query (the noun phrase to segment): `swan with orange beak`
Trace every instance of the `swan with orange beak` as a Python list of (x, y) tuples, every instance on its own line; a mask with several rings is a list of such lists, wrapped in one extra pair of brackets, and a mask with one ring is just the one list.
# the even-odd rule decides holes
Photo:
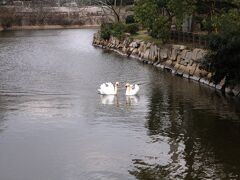
[(126, 89), (125, 95), (130, 96), (137, 95), (138, 91), (139, 93), (140, 87), (136, 84), (130, 84), (128, 83), (125, 85)]
[(119, 82), (116, 82), (114, 86), (111, 82), (109, 82), (101, 84), (99, 89), (98, 90), (99, 93), (103, 95), (116, 95), (118, 90)]

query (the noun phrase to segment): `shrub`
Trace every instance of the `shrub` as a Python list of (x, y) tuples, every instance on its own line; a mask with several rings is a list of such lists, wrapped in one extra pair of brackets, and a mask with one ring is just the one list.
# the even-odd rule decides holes
[(154, 25), (151, 26), (149, 30), (149, 34), (154, 38), (158, 39), (162, 39), (163, 42), (166, 42), (169, 38), (170, 33), (169, 26), (170, 28), (170, 24), (166, 19), (166, 17), (160, 17), (155, 20)]
[(239, 73), (240, 65), (240, 54), (239, 50), (240, 44), (240, 38), (238, 34), (238, 32), (234, 33), (236, 34), (231, 34), (231, 36), (229, 36), (219, 35), (219, 34), (211, 36), (210, 41), (210, 49), (213, 51), (206, 57), (208, 57), (207, 62), (211, 64), (211, 69), (214, 73), (214, 75), (213, 79), (216, 83), (221, 82), (219, 81), (225, 77), (226, 77), (226, 81), (228, 85), (232, 85), (236, 84), (240, 82), (240, 71)]
[(101, 27), (100, 34), (101, 38), (106, 39), (104, 40), (108, 40), (109, 39), (111, 35), (120, 39), (122, 38), (125, 31), (125, 25), (121, 23), (115, 23), (111, 24), (109, 23), (107, 24), (102, 24)]
[(134, 23), (135, 24), (126, 24), (125, 31), (126, 32), (132, 34), (136, 34), (139, 30), (138, 24)]
[(100, 33), (100, 37), (105, 40), (108, 40), (110, 38), (111, 34), (112, 24), (102, 24), (101, 26)]
[(126, 24), (136, 23), (135, 22), (135, 20), (133, 15), (128, 15), (125, 20)]
[(1, 24), (4, 29), (6, 28), (10, 28), (13, 24), (14, 20), (11, 18), (4, 18), (3, 20), (2, 18)]
[(111, 35), (113, 35), (113, 36), (118, 38), (121, 39), (122, 38), (125, 31), (125, 25), (122, 23), (114, 23), (112, 26)]

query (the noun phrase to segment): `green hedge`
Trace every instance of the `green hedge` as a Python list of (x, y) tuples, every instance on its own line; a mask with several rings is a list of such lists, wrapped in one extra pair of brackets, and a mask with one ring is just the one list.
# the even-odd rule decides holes
[(136, 35), (139, 30), (138, 24), (134, 23), (132, 24), (126, 24), (125, 27), (125, 32), (128, 33), (133, 34), (134, 35), (135, 33)]
[(115, 23), (109, 24), (111, 23), (101, 24), (100, 37), (106, 40), (108, 40), (109, 39), (111, 35), (120, 39), (123, 38), (124, 34), (125, 33), (136, 34), (139, 29), (138, 26), (139, 25), (135, 23), (131, 24)]
[(135, 23), (134, 15), (128, 15), (125, 20), (126, 24), (130, 24)]
[(102, 39), (107, 40), (110, 38), (111, 34), (112, 24), (102, 24), (101, 27), (100, 31), (100, 35)]

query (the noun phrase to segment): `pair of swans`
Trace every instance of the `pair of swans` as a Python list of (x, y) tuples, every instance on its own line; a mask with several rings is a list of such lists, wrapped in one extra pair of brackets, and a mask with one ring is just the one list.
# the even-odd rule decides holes
[[(116, 95), (118, 91), (119, 82), (116, 82), (114, 86), (111, 82), (109, 82), (101, 84), (99, 89), (98, 90), (99, 93), (103, 95)], [(125, 85), (126, 89), (125, 95), (130, 96), (136, 95), (139, 91), (140, 89), (138, 85), (136, 84), (130, 84), (128, 83)]]

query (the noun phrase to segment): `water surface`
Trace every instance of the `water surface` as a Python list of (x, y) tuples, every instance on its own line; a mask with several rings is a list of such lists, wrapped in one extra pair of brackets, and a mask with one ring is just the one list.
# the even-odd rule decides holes
[[(118, 179), (177, 179), (238, 179), (240, 174), (240, 103), (238, 99), (223, 96), (212, 89), (178, 77), (131, 59), (92, 46), (91, 42), (94, 30), (44, 30), (40, 31), (17, 31), (0, 33), (0, 180), (70, 180), (89, 179), (93, 180)], [(107, 81), (119, 81), (122, 85), (117, 96), (101, 96), (95, 92), (100, 84)], [(124, 97), (124, 86), (125, 82), (139, 83), (141, 88), (139, 96), (133, 97)]]

